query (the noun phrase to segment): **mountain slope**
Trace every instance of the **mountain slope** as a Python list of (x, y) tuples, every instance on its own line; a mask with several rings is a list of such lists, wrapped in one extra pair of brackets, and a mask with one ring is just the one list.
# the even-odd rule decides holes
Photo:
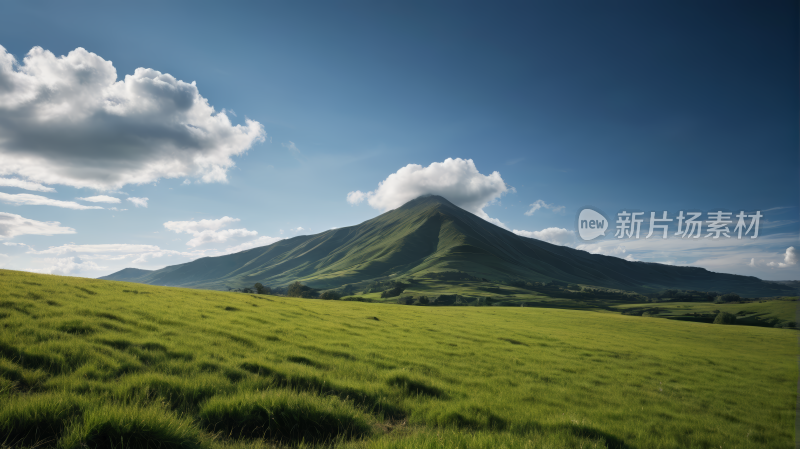
[(297, 280), (317, 288), (329, 288), (391, 276), (419, 276), (429, 272), (458, 270), (489, 279), (521, 279), (540, 282), (554, 280), (573, 283), (646, 292), (668, 288), (732, 292), (750, 296), (766, 296), (786, 293), (786, 287), (751, 277), (716, 273), (700, 268), (671, 266), (653, 263), (631, 262), (614, 257), (593, 254), (516, 235), (457, 207), (442, 197), (427, 195), (358, 225), (280, 241), (271, 245), (224, 256), (204, 258), (154, 271), (126, 269), (103, 278), (159, 285), (222, 289), (252, 285), (256, 282), (274, 286), (284, 285)]

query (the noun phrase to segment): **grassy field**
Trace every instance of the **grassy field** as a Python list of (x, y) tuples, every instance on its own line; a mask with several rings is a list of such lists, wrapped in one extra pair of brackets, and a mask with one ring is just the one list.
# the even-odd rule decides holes
[(615, 309), (620, 311), (647, 310), (654, 316), (665, 318), (671, 318), (684, 317), (694, 313), (707, 317), (712, 317), (720, 312), (726, 312), (737, 315), (737, 322), (741, 324), (768, 326), (788, 322), (798, 322), (798, 297), (779, 297), (740, 303), (718, 304), (707, 302), (660, 302), (656, 304), (615, 304)]
[(575, 310), (508, 307), (423, 307), (274, 297), (53, 276), (0, 270), (0, 447), (83, 447), (240, 448), (263, 447), (420, 448), (788, 448), (793, 447), (797, 380), (797, 330), (703, 324)]

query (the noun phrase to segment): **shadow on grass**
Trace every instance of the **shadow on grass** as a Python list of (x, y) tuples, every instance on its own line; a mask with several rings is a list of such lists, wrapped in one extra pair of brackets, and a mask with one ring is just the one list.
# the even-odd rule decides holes
[(326, 366), (310, 359), (305, 357), (299, 356), (290, 356), (286, 359), (291, 362), (308, 366), (313, 367), (319, 369), (325, 369)]
[(547, 432), (560, 433), (562, 432), (571, 434), (578, 437), (594, 440), (602, 440), (608, 449), (633, 449), (633, 447), (628, 445), (621, 439), (611, 434), (588, 426), (575, 424), (558, 424), (558, 425), (536, 426), (542, 431)]
[(209, 431), (222, 433), (229, 438), (241, 438), (264, 439), (285, 443), (300, 442), (322, 443), (338, 439), (349, 439), (370, 435), (372, 428), (367, 422), (351, 409), (332, 406), (319, 398), (302, 394), (281, 391), (268, 394), (254, 395), (250, 394), (213, 398), (203, 405), (199, 415), (201, 425)]
[(109, 404), (85, 411), (81, 424), (68, 429), (63, 437), (59, 442), (59, 446), (66, 449), (95, 448), (146, 448), (155, 447), (163, 449), (198, 449), (202, 447), (202, 434), (190, 421), (154, 406), (143, 407), (139, 406), (123, 406)]
[(0, 414), (0, 447), (15, 447), (26, 446), (39, 447), (54, 446), (56, 441), (71, 422), (82, 415), (85, 407), (84, 401), (74, 397), (49, 394), (28, 396), (19, 396), (8, 399)]
[(398, 387), (403, 390), (406, 394), (415, 395), (420, 395), (443, 399), (448, 398), (445, 392), (438, 388), (427, 384), (419, 380), (412, 379), (407, 376), (400, 374), (387, 378), (387, 384), (393, 386)]
[(367, 412), (374, 415), (381, 415), (389, 419), (401, 419), (406, 416), (406, 412), (398, 407), (388, 403), (377, 394), (368, 393), (354, 388), (338, 385), (312, 376), (286, 375), (264, 365), (252, 361), (241, 363), (240, 368), (256, 375), (271, 379), (276, 386), (315, 394), (322, 396), (334, 396), (344, 401), (352, 401), (354, 405), (359, 406)]

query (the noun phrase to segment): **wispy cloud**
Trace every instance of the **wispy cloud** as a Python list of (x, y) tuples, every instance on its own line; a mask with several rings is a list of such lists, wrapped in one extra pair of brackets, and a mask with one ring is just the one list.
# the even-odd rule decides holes
[(529, 205), (530, 209), (523, 214), (527, 216), (532, 216), (535, 212), (541, 209), (548, 209), (554, 212), (562, 212), (565, 210), (565, 206), (556, 206), (553, 204), (548, 204), (540, 199)]
[[(7, 239), (21, 235), (42, 235), (49, 236), (63, 234), (74, 234), (77, 232), (73, 228), (61, 226), (61, 222), (43, 222), (26, 218), (15, 214), (0, 212), (0, 239)], [(6, 241), (6, 246), (23, 245), (25, 244), (13, 244)]]
[(121, 202), (120, 198), (113, 197), (106, 195), (96, 195), (98, 196), (84, 197), (75, 198), (78, 200), (96, 203), (107, 203), (116, 204)]
[(64, 201), (52, 199), (43, 196), (31, 194), (9, 194), (0, 192), (0, 201), (8, 204), (17, 205), (37, 205), (50, 206), (77, 210), (100, 209), (104, 208), (100, 206), (88, 206), (70, 201)]
[(282, 146), (288, 149), (293, 153), (297, 154), (301, 154), (301, 152), (294, 142), (290, 141), (286, 142), (288, 143), (281, 143)]
[(164, 227), (177, 233), (188, 233), (194, 237), (186, 243), (189, 247), (195, 247), (209, 243), (223, 243), (230, 239), (238, 237), (249, 237), (256, 236), (259, 232), (248, 230), (244, 228), (238, 229), (221, 229), (239, 221), (239, 219), (226, 216), (219, 219), (210, 220), (206, 219), (197, 221), (172, 221), (164, 223)]
[(32, 271), (48, 274), (65, 275), (71, 275), (83, 271), (98, 271), (106, 269), (108, 267), (100, 266), (92, 261), (85, 261), (78, 257), (70, 257), (66, 258), (46, 258), (42, 261), (48, 265), (44, 268), (33, 269)]
[(554, 227), (550, 227), (540, 231), (512, 230), (513, 233), (524, 237), (533, 238), (557, 245), (568, 246), (574, 246), (576, 239), (575, 232), (562, 228)]
[(60, 256), (71, 253), (78, 254), (116, 253), (140, 253), (157, 251), (161, 249), (156, 245), (134, 244), (73, 244), (71, 243), (58, 246), (54, 246), (47, 249), (38, 251), (34, 250), (27, 251), (31, 254), (42, 255), (48, 254)]
[(0, 186), (9, 187), (14, 187), (26, 190), (34, 191), (47, 192), (56, 192), (55, 188), (48, 187), (36, 182), (32, 182), (14, 178), (0, 178)]

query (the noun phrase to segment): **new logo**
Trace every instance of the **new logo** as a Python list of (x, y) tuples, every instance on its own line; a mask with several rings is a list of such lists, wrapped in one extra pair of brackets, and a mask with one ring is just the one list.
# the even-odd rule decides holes
[(578, 222), (578, 229), (580, 237), (584, 240), (591, 240), (605, 234), (608, 227), (608, 221), (603, 215), (589, 208), (586, 208), (580, 211)]

